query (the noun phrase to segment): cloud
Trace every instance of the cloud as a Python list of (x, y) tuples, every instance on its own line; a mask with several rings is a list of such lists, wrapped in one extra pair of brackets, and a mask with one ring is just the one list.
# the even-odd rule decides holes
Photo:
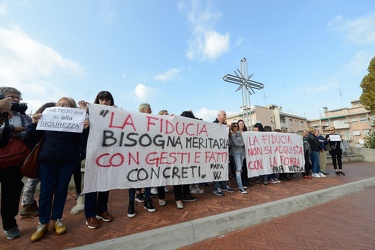
[(240, 37), (238, 38), (237, 38), (235, 42), (235, 46), (239, 46), (246, 40), (244, 38)]
[(221, 18), (221, 14), (219, 12), (215, 12), (210, 9), (210, 1), (206, 2), (206, 6), (204, 10), (202, 5), (200, 5), (201, 1), (192, 0), (192, 7), (191, 11), (188, 15), (188, 20), (190, 25), (192, 29), (193, 38), (188, 41), (188, 47), (186, 53), (187, 58), (193, 60), (201, 60), (199, 61), (209, 60), (213, 61), (218, 57), (225, 53), (229, 50), (230, 38), (229, 33), (221, 34), (214, 30), (215, 23)]
[(145, 101), (149, 99), (154, 96), (158, 91), (158, 89), (151, 88), (146, 86), (142, 84), (138, 84), (135, 88), (134, 93), (133, 93), (138, 100), (141, 101)]
[[(14, 26), (10, 29), (0, 28), (0, 84), (5, 85), (12, 86), (20, 90), (23, 94), (27, 93), (29, 106), (34, 110), (40, 106), (40, 101), (40, 100), (47, 99), (51, 100), (51, 98), (57, 99), (60, 95), (66, 91), (62, 90), (69, 88), (67, 83), (76, 77), (81, 77), (85, 76), (85, 71), (78, 63), (65, 58), (53, 49), (29, 37), (19, 26)], [(32, 102), (39, 106), (33, 107)]]
[(345, 20), (341, 15), (335, 17), (335, 18), (328, 22), (327, 26), (327, 30), (332, 33), (343, 34), (344, 38), (350, 43), (363, 45), (364, 44), (375, 44), (375, 12), (363, 17), (354, 20), (348, 20), (350, 19)]
[(217, 116), (218, 112), (218, 110), (211, 110), (204, 108), (202, 108), (195, 112), (195, 117), (203, 119), (205, 121), (210, 121), (210, 122), (215, 120)]
[(361, 52), (357, 52), (352, 59), (344, 68), (344, 71), (347, 73), (344, 75), (360, 74), (367, 73), (367, 69), (370, 61), (372, 57), (371, 58), (370, 54), (364, 51), (359, 51)]
[(303, 91), (309, 94), (323, 93), (328, 92), (333, 89), (337, 88), (340, 85), (334, 80), (332, 80), (328, 82), (321, 85), (316, 86), (312, 87), (305, 87)]
[(168, 81), (176, 78), (180, 72), (180, 70), (175, 68), (172, 68), (163, 73), (159, 74), (154, 77), (155, 80), (160, 81)]

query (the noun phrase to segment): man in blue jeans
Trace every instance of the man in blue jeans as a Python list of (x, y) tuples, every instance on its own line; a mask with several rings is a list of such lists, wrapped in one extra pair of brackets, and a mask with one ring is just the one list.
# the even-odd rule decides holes
[[(213, 193), (217, 195), (218, 196), (224, 196), (223, 191), (234, 193), (234, 190), (230, 187), (228, 185), (227, 181), (214, 181), (214, 189)], [(220, 110), (218, 111), (218, 115), (214, 122), (212, 123), (218, 123), (226, 126), (226, 118), (227, 116), (225, 111), (224, 110)]]

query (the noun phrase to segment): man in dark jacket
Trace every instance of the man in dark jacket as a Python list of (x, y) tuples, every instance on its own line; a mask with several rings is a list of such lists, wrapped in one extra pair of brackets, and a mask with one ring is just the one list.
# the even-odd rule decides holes
[[(233, 193), (234, 191), (230, 186), (229, 188), (227, 181), (214, 181), (214, 189), (213, 193), (217, 195), (218, 196), (222, 196), (224, 195), (222, 191)], [(226, 127), (226, 113), (224, 110), (220, 110), (219, 112), (218, 110), (218, 115), (214, 122), (212, 123), (217, 123), (221, 125), (225, 125)]]

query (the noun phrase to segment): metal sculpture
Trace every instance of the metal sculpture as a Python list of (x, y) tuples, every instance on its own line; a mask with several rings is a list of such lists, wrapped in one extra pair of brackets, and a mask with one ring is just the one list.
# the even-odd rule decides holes
[(256, 81), (251, 80), (251, 77), (255, 74), (248, 75), (248, 67), (246, 58), (243, 58), (240, 62), (240, 70), (234, 71), (235, 75), (227, 74), (223, 77), (224, 81), (240, 85), (236, 91), (242, 90), (243, 116), (244, 121), (248, 123), (247, 125), (250, 130), (252, 126), (251, 115), (251, 111), (250, 96), (255, 93), (254, 89), (259, 90), (264, 88), (264, 84)]

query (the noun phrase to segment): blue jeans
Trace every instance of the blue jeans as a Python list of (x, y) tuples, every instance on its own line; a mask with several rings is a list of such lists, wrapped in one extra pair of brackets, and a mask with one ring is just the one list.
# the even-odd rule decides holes
[(61, 219), (62, 217), (65, 204), (67, 196), (67, 192), (70, 180), (73, 173), (77, 165), (76, 161), (71, 163), (41, 164), (39, 166), (40, 194), (39, 199), (39, 220), (41, 224), (47, 224), (51, 219), (54, 220)]
[(236, 169), (235, 174), (236, 172), (236, 179), (238, 188), (242, 190), (243, 188), (243, 186), (241, 176), (242, 168), (244, 157), (243, 153), (234, 153), (233, 155), (232, 153), (235, 163)]
[(107, 211), (107, 207), (109, 195), (109, 191), (106, 191), (102, 192), (98, 192), (86, 193), (85, 196), (85, 204), (84, 208), (85, 212), (85, 217), (87, 218), (91, 218), (96, 216), (96, 215)]
[(312, 151), (310, 155), (310, 157), (312, 164), (312, 172), (313, 174), (320, 173), (320, 167), (319, 162), (320, 156), (319, 151)]
[(218, 190), (216, 189), (220, 188), (226, 188), (228, 186), (227, 181), (215, 181), (213, 182), (214, 186), (214, 189)]

